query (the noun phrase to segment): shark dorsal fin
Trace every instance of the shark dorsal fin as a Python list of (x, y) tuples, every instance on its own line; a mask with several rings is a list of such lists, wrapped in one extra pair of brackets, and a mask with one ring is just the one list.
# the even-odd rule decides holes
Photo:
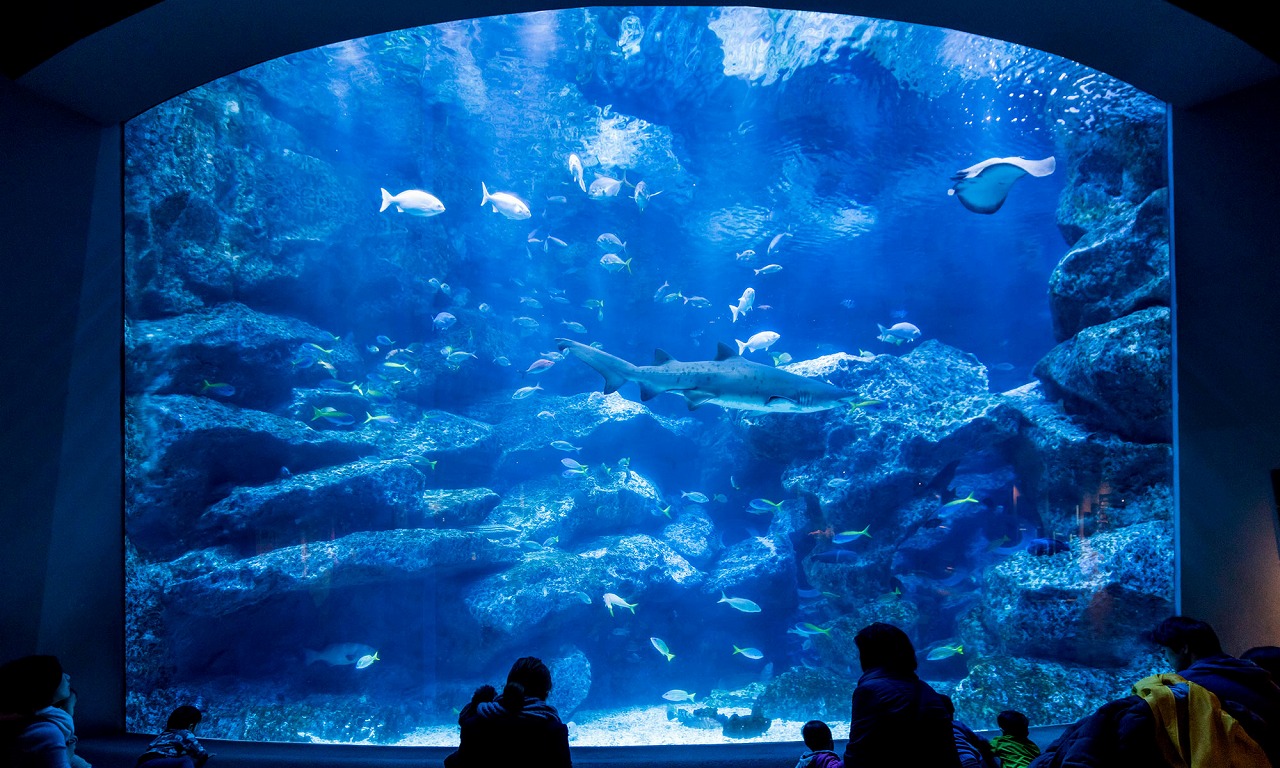
[(656, 366), (675, 361), (675, 360), (667, 351), (660, 349), (655, 349), (654, 358), (654, 365)]
[(717, 353), (715, 359), (717, 361), (723, 361), (738, 356), (738, 354), (730, 347), (722, 342), (719, 342), (717, 346)]

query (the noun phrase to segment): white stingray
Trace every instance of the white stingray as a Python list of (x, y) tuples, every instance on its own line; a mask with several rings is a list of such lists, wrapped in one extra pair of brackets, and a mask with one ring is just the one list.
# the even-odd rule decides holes
[(1026, 175), (1041, 177), (1052, 174), (1056, 167), (1055, 156), (1036, 161), (1020, 157), (992, 158), (957, 172), (952, 178), (957, 183), (948, 191), (948, 195), (957, 195), (961, 203), (970, 211), (987, 214), (995, 213), (1003, 204), (1014, 182)]

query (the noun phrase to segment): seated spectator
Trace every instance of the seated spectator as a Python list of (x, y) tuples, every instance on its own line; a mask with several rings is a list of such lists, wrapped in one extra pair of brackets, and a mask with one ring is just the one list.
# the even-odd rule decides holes
[(3, 723), (0, 733), (0, 761), (13, 768), (70, 768), (75, 736), (72, 717), (65, 711), (52, 705), (70, 697), (70, 676), (64, 672), (56, 656), (34, 655), (13, 660), (0, 667), (0, 719)]
[(1151, 632), (1151, 639), (1165, 650), (1166, 658), (1180, 676), (1211, 691), (1229, 712), (1233, 703), (1249, 711), (1260, 723), (1255, 726), (1252, 717), (1240, 717), (1252, 737), (1264, 747), (1274, 766), (1280, 764), (1280, 689), (1265, 670), (1252, 662), (1231, 656), (1224, 652), (1214, 629), (1208, 623), (1184, 616), (1174, 616), (1165, 620)]
[(918, 678), (915, 650), (908, 636), (897, 626), (876, 622), (860, 630), (855, 637), (863, 673), (852, 695), (851, 730), (843, 761), (846, 768), (882, 768), (886, 766), (928, 766), (932, 768), (957, 768), (959, 764), (947, 700)]
[(1257, 646), (1242, 653), (1240, 658), (1250, 661), (1266, 670), (1271, 676), (1273, 681), (1280, 685), (1280, 646)]
[(818, 720), (810, 720), (802, 728), (802, 738), (808, 750), (801, 757), (795, 768), (843, 768), (843, 763), (834, 751), (834, 741), (830, 728), (825, 722)]
[(992, 750), (999, 759), (1002, 768), (1027, 768), (1031, 761), (1040, 754), (1041, 750), (1029, 737), (1029, 721), (1026, 715), (1016, 710), (1006, 710), (997, 715), (997, 723), (1002, 733), (991, 741)]
[(150, 768), (199, 768), (213, 755), (207, 752), (197, 739), (194, 732), (203, 718), (201, 711), (194, 706), (183, 705), (174, 709), (169, 717), (164, 730), (152, 740), (147, 749), (137, 760), (136, 766)]
[[(1042, 754), (1031, 762), (1030, 768), (1169, 768), (1173, 765), (1194, 768), (1266, 768), (1271, 764), (1259, 744), (1248, 735), (1240, 722), (1225, 709), (1211, 692), (1174, 674), (1162, 674), (1143, 679), (1133, 686), (1134, 695), (1110, 702), (1071, 726)], [(1237, 711), (1245, 719), (1252, 715), (1242, 708)]]
[(960, 763), (961, 768), (1000, 768), (989, 742), (955, 717), (955, 706), (949, 697), (944, 697), (952, 717), (952, 723), (953, 735)]
[(446, 768), (483, 768), (506, 765), (536, 765), (542, 768), (569, 768), (571, 764), (567, 730), (555, 709), (545, 701), (552, 688), (551, 673), (545, 664), (536, 657), (522, 657), (513, 664), (501, 696), (494, 698), (495, 690), (490, 686), (482, 686), (460, 713), (461, 736), (459, 748), (445, 759)]

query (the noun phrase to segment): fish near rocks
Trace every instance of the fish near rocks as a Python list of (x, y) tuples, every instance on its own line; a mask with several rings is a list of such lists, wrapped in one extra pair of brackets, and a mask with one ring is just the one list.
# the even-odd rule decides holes
[(877, 337), (880, 341), (897, 345), (913, 342), (920, 337), (921, 331), (917, 326), (906, 322), (901, 322), (887, 328), (882, 325), (877, 324), (881, 334)]

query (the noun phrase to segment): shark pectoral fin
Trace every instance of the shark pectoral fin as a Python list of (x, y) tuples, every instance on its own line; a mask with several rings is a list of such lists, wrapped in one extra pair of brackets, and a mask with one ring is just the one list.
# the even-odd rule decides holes
[(640, 392), (642, 401), (647, 401), (662, 393), (662, 391), (640, 382)]
[(621, 375), (614, 375), (601, 371), (605, 378), (602, 392), (606, 394), (610, 394), (615, 392), (624, 384), (629, 380)]
[(715, 393), (696, 390), (688, 390), (681, 393), (686, 399), (689, 410), (694, 410), (716, 397)]
[(738, 356), (738, 353), (736, 352), (730, 347), (722, 342), (718, 342), (715, 360), (720, 361), (726, 360)]

